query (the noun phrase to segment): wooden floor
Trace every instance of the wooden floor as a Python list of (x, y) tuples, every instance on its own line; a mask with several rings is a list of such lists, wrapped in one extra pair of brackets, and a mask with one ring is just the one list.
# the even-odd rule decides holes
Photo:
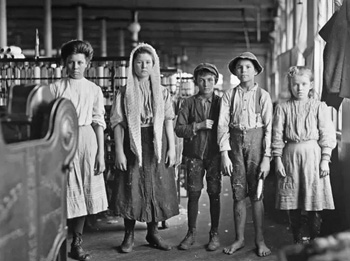
[[(169, 261), (204, 260), (238, 260), (242, 261), (259, 260), (278, 260), (277, 254), (281, 248), (291, 243), (291, 235), (288, 230), (287, 221), (285, 214), (274, 209), (274, 186), (273, 177), (268, 178), (265, 185), (265, 236), (266, 244), (272, 249), (272, 255), (262, 258), (256, 255), (254, 243), (254, 231), (250, 204), (248, 203), (246, 234), (246, 246), (242, 249), (232, 255), (226, 255), (221, 250), (232, 243), (234, 239), (233, 213), (232, 206), (233, 204), (229, 178), (225, 177), (223, 180), (223, 191), (221, 197), (222, 201), (220, 227), (220, 239), (221, 245), (220, 249), (214, 252), (209, 252), (205, 250), (205, 246), (208, 242), (210, 225), (209, 208), (209, 202), (207, 192), (203, 190), (200, 202), (199, 214), (197, 224), (197, 241), (191, 249), (186, 251), (178, 250), (177, 246), (181, 241), (185, 235), (187, 230), (187, 196), (182, 195), (180, 205), (180, 215), (174, 217), (168, 220), (169, 228), (164, 230), (160, 230), (162, 237), (170, 244), (174, 246), (172, 250), (168, 251), (163, 251), (151, 248), (145, 240), (146, 232), (146, 223), (136, 223), (135, 244), (133, 252), (126, 254), (120, 253), (119, 247), (123, 239), (123, 219), (114, 217), (100, 218), (97, 223), (98, 230), (85, 230), (83, 248), (92, 255), (92, 260), (107, 261), (116, 260), (135, 261), (139, 260), (148, 261), (164, 260)], [(68, 239), (68, 252), (71, 238)]]

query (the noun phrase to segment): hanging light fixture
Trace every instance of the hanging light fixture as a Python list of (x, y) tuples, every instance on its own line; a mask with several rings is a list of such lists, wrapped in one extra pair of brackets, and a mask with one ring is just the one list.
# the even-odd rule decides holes
[(141, 29), (141, 27), (139, 23), (138, 22), (138, 11), (133, 11), (132, 17), (133, 15), (133, 21), (128, 27), (128, 29), (131, 33), (132, 34), (131, 37), (133, 43), (132, 43), (134, 47), (137, 45), (138, 41), (138, 34)]

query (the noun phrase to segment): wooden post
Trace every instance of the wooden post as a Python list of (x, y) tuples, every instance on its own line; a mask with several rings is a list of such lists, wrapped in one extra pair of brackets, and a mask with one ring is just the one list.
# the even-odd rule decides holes
[(44, 32), (44, 41), (45, 55), (48, 57), (52, 57), (52, 19), (51, 4), (51, 0), (45, 0), (45, 13)]
[(7, 21), (6, 4), (6, 0), (0, 0), (0, 47), (4, 47), (7, 46)]

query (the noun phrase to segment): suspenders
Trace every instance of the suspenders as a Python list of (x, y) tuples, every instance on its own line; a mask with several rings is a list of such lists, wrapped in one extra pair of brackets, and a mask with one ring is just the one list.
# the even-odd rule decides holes
[[(256, 123), (258, 122), (258, 118), (261, 113), (261, 102), (260, 102), (262, 94), (261, 88), (258, 86), (256, 90), (255, 108), (256, 118)], [(237, 88), (236, 86), (233, 90), (231, 101), (230, 112), (230, 116), (232, 117), (234, 101), (237, 90)], [(232, 118), (230, 121), (232, 122)]]
[(262, 94), (261, 89), (258, 85), (256, 92), (256, 96), (255, 111), (256, 114), (261, 114), (261, 98)]

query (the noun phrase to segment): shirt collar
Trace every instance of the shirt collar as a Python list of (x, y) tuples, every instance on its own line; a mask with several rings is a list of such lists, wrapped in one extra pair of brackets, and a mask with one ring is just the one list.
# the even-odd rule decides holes
[[(195, 98), (201, 101), (205, 99), (201, 96), (202, 95), (197, 94)], [(214, 95), (214, 92), (213, 95), (212, 95), (207, 99), (206, 100), (211, 103)]]
[[(258, 83), (254, 83), (254, 87), (250, 90), (248, 92), (252, 91), (256, 91), (258, 87)], [(238, 91), (239, 89), (242, 93), (243, 91), (243, 89), (240, 84), (238, 87)]]

